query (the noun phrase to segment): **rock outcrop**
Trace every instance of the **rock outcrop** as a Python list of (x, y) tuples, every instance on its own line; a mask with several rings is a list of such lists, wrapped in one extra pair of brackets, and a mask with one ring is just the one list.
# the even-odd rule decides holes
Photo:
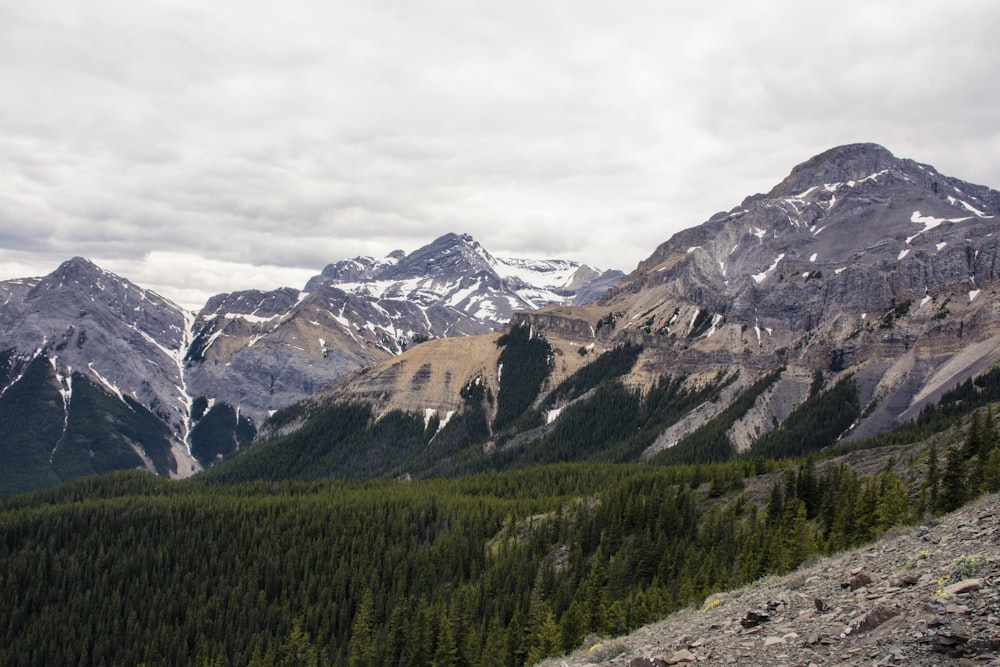
[[(644, 346), (638, 362), (622, 382), (643, 392), (664, 375), (686, 377), (691, 386), (702, 385), (720, 376), (740, 376), (720, 401), (702, 407), (664, 433), (644, 454), (652, 457), (724, 409), (740, 390), (774, 369), (785, 368), (779, 379), (727, 433), (736, 451), (747, 450), (809, 396), (813, 375), (822, 373), (825, 389), (849, 375), (856, 383), (863, 416), (842, 437), (847, 441), (879, 434), (911, 418), (958, 383), (982, 373), (1000, 361), (1000, 192), (940, 174), (932, 167), (896, 157), (880, 145), (856, 144), (827, 150), (794, 168), (788, 177), (765, 194), (751, 195), (730, 211), (718, 213), (703, 224), (673, 235), (602, 298), (583, 306), (554, 305), (513, 314), (510, 322), (561, 339), (566, 349), (608, 348), (626, 343)], [(336, 395), (348, 397), (347, 379)]]
[(711, 595), (700, 607), (684, 610), (622, 638), (601, 640), (572, 655), (544, 661), (539, 667), (630, 667), (659, 664), (764, 665), (851, 665), (936, 667), (942, 665), (1000, 665), (1000, 496), (993, 495), (937, 520), (933, 525), (908, 527), (872, 545), (820, 560), (786, 576), (770, 578), (739, 590)]

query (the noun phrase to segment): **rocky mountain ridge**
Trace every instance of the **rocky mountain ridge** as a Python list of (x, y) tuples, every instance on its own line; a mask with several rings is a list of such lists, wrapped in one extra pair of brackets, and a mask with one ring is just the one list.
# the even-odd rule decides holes
[(624, 637), (601, 641), (576, 654), (542, 662), (539, 667), (653, 667), (669, 665), (704, 664), (760, 666), (776, 664), (807, 665), (936, 666), (946, 664), (1000, 665), (1000, 497), (994, 493), (928, 525), (907, 527), (871, 545), (819, 560), (783, 577), (773, 577), (739, 590), (709, 596), (701, 607), (686, 609)]
[(407, 255), (398, 250), (383, 259), (355, 258), (329, 265), (300, 292), (288, 289), (268, 293), (244, 292), (215, 296), (198, 315), (194, 324), (195, 338), (189, 353), (190, 380), (196, 392), (214, 396), (249, 413), (259, 424), (269, 412), (310, 396), (334, 379), (379, 360), (394, 357), (413, 345), (429, 339), (484, 334), (506, 324), (515, 312), (553, 303), (570, 303), (589, 294), (595, 285), (606, 285), (622, 274), (559, 260), (507, 260), (495, 258), (469, 235), (448, 234)]
[[(581, 306), (555, 305), (514, 314), (511, 327), (523, 326), (553, 341), (554, 364), (533, 405), (549, 407), (546, 395), (580, 365), (566, 362), (576, 351), (598, 353), (627, 343), (643, 348), (636, 363), (620, 380), (643, 395), (664, 376), (683, 377), (688, 391), (698, 391), (722, 377), (729, 379), (718, 400), (705, 401), (678, 422), (666, 425), (641, 457), (654, 458), (719, 417), (762, 376), (781, 368), (781, 373), (725, 431), (726, 447), (746, 452), (815, 393), (818, 372), (822, 391), (848, 380), (856, 389), (859, 416), (840, 437), (848, 441), (882, 433), (913, 417), (952, 387), (1000, 363), (1000, 192), (945, 176), (928, 166), (897, 157), (874, 143), (834, 148), (799, 165), (768, 193), (750, 196), (733, 209), (674, 235), (602, 298)], [(362, 374), (342, 378), (325, 391), (331, 401), (371, 401), (380, 415), (397, 409), (446, 415), (461, 404), (460, 388), (479, 379), (493, 396), (500, 394), (499, 372), (466, 371), (467, 367), (498, 369), (501, 351), (496, 345), (481, 345), (475, 363), (463, 355), (461, 368), (449, 362), (447, 353), (425, 357), (417, 347), (390, 363), (373, 364)], [(496, 403), (483, 404), (491, 419), (497, 413)], [(547, 417), (557, 422), (563, 403)], [(421, 382), (408, 381), (419, 370)]]
[[(77, 418), (71, 406), (75, 388), (86, 383), (149, 422), (162, 422), (166, 433), (120, 436), (123, 451), (107, 464), (76, 463), (84, 474), (137, 465), (170, 476), (184, 477), (249, 442), (268, 414), (314, 393), (333, 379), (381, 359), (392, 357), (414, 344), (437, 337), (484, 333), (505, 324), (515, 308), (532, 308), (545, 303), (570, 303), (594, 286), (622, 275), (560, 260), (502, 260), (493, 257), (468, 235), (449, 234), (409, 255), (399, 251), (382, 260), (361, 257), (332, 264), (307, 284), (305, 292), (286, 287), (268, 292), (253, 290), (213, 296), (197, 314), (188, 312), (168, 300), (82, 258), (71, 259), (43, 278), (0, 281), (0, 422), (25, 436), (8, 436), (8, 453), (41, 450), (34, 465), (36, 472), (53, 464), (53, 455)], [(27, 434), (21, 417), (25, 408), (11, 408), (5, 420), (4, 397), (21, 382), (36, 359), (46, 363), (28, 376), (36, 385), (22, 390), (41, 402), (32, 410), (58, 422), (47, 436)], [(78, 447), (91, 446), (82, 432), (74, 434)], [(46, 402), (39, 397), (59, 395), (60, 399)], [(164, 455), (150, 456), (149, 447)], [(106, 403), (101, 410), (118, 410)]]

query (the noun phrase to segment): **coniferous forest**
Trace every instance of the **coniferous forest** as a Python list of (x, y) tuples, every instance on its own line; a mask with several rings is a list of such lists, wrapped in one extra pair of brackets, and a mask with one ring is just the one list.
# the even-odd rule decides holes
[[(668, 425), (734, 380), (723, 376), (698, 389), (686, 388), (682, 378), (665, 377), (641, 395), (618, 380), (635, 363), (636, 350), (624, 346), (555, 388), (557, 400), (574, 399), (553, 429), (487, 460), (481, 452), (484, 438), (539, 419), (531, 401), (548, 374), (550, 355), (545, 340), (517, 331), (500, 341), (508, 349), (498, 397), (473, 381), (462, 391), (467, 407), (439, 431), (436, 422), (394, 411), (375, 421), (369, 405), (326, 405), (296, 433), (249, 449), (202, 475), (177, 483), (142, 472), (114, 473), (0, 501), (0, 665), (432, 665), (517, 667), (571, 650), (596, 637), (619, 634), (706, 599), (707, 595), (791, 570), (806, 559), (870, 541), (892, 526), (956, 508), (982, 491), (1000, 491), (1000, 451), (993, 405), (999, 398), (996, 370), (961, 386), (894, 435), (846, 446), (831, 446), (859, 412), (855, 382), (848, 376), (824, 391), (817, 376), (811, 396), (749, 455), (737, 455), (724, 432), (783, 371), (763, 376), (714, 419), (653, 462), (628, 464)], [(865, 477), (836, 455), (867, 448), (881, 463)], [(512, 406), (490, 423), (487, 409), (493, 400)], [(429, 459), (437, 462), (405, 478), (398, 473)], [(293, 410), (275, 419), (295, 419)]]

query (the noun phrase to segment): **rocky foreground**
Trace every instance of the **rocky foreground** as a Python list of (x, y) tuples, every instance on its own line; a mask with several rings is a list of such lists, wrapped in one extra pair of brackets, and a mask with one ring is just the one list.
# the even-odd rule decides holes
[(875, 544), (813, 562), (786, 576), (769, 578), (740, 590), (710, 596), (700, 608), (689, 608), (622, 638), (604, 641), (573, 655), (544, 661), (544, 667), (646, 667), (693, 664), (750, 666), (865, 665), (879, 666), (1000, 665), (1000, 495), (993, 494), (928, 525), (902, 529)]

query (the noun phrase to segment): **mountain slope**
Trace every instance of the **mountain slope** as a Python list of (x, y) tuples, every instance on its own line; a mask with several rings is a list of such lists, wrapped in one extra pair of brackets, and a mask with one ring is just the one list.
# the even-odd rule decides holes
[[(485, 437), (466, 437), (464, 458), (480, 467), (520, 465), (543, 460), (634, 460), (657, 456), (675, 461), (723, 459), (750, 450), (780, 424), (767, 449), (786, 449), (793, 433), (827, 434), (807, 441), (806, 449), (879, 434), (915, 416), (953, 386), (1000, 364), (1000, 252), (1000, 193), (939, 174), (932, 167), (896, 157), (878, 145), (858, 144), (833, 149), (804, 162), (767, 194), (748, 197), (741, 204), (669, 239), (603, 298), (582, 306), (552, 306), (513, 315), (510, 331), (522, 328), (551, 342), (553, 363), (518, 426), (494, 424)], [(440, 348), (415, 347), (394, 360), (337, 381), (298, 413), (298, 419), (265, 429), (268, 435), (288, 432), (329, 401), (372, 403), (376, 418), (396, 410), (443, 416), (481, 409), (491, 425), (504, 408), (501, 387), (503, 346), (488, 338), (483, 343), (442, 341)], [(600, 353), (625, 345), (641, 347), (637, 360), (612, 384), (571, 399), (550, 400), (548, 393)], [(472, 406), (459, 390), (481, 382), (484, 398)], [(435, 463), (423, 461), (420, 468), (434, 471)]]
[(18, 492), (112, 469), (142, 467), (168, 476), (185, 477), (248, 444), (267, 415), (314, 393), (334, 379), (430, 338), (488, 332), (508, 321), (514, 308), (532, 308), (545, 303), (565, 303), (609, 284), (621, 274), (557, 260), (505, 260), (494, 258), (469, 236), (447, 235), (409, 255), (398, 251), (385, 259), (357, 258), (332, 264), (310, 281), (305, 292), (290, 288), (215, 295), (197, 315), (82, 258), (71, 259), (44, 278), (2, 281), (0, 287), (0, 427), (5, 433), (0, 457), (5, 467), (0, 493)]
[(785, 576), (768, 578), (747, 587), (708, 596), (703, 605), (685, 609), (621, 638), (608, 640), (568, 656), (543, 661), (539, 667), (582, 667), (596, 664), (595, 656), (606, 657), (599, 664), (606, 667), (649, 666), (706, 661), (710, 664), (768, 665), (787, 660), (791, 664), (845, 664), (842, 657), (849, 656), (849, 664), (937, 666), (959, 659), (989, 661), (997, 646), (996, 625), (990, 620), (998, 611), (1000, 561), (996, 557), (1000, 496), (993, 494), (927, 526), (904, 529), (879, 541), (808, 564)]
[(213, 297), (198, 315), (194, 325), (195, 339), (188, 356), (188, 380), (196, 394), (209, 395), (239, 407), (259, 424), (269, 412), (310, 396), (336, 378), (380, 360), (388, 359), (428, 339), (484, 334), (509, 322), (515, 312), (554, 303), (570, 303), (617, 279), (622, 274), (559, 260), (516, 260), (495, 258), (469, 235), (448, 234), (408, 255), (398, 251), (382, 259), (360, 257), (332, 264), (308, 281), (302, 293), (289, 288), (272, 292), (241, 292)]
[(46, 277), (31, 281), (10, 281), (0, 284), (4, 299), (0, 317), (5, 362), (0, 370), (0, 429), (3, 433), (3, 493), (15, 493), (105, 471), (140, 466), (168, 476), (187, 476), (199, 468), (185, 444), (189, 427), (189, 396), (186, 390), (182, 359), (187, 344), (190, 315), (167, 300), (103, 270), (83, 258), (73, 258)]

